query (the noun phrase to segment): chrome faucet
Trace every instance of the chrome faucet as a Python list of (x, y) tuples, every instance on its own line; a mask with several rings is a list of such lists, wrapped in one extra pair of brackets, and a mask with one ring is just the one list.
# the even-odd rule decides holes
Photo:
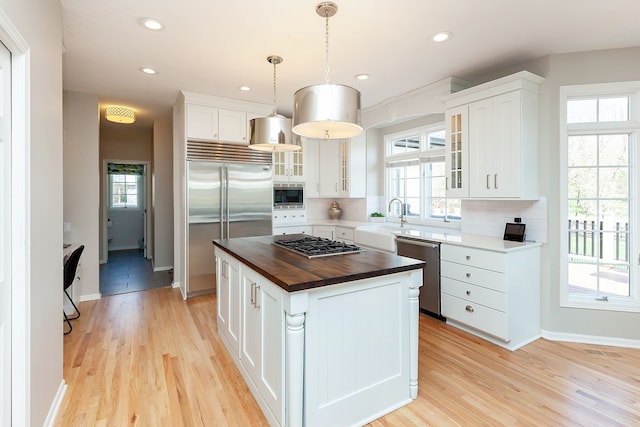
[(393, 202), (396, 201), (400, 203), (400, 222), (402, 228), (406, 222), (406, 220), (404, 216), (404, 204), (400, 198), (394, 197), (389, 202), (388, 207), (388, 211), (390, 214)]

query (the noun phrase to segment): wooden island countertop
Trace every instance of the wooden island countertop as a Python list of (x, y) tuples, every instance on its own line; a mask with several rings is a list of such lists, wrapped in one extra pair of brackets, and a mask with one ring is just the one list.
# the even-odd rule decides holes
[(295, 253), (272, 244), (275, 239), (291, 239), (305, 237), (305, 235), (287, 235), (286, 237), (280, 236), (263, 236), (213, 240), (214, 245), (236, 258), (288, 292), (293, 292), (342, 283), (400, 272), (418, 269), (425, 267), (424, 262), (381, 251), (367, 250), (362, 252), (311, 258)]

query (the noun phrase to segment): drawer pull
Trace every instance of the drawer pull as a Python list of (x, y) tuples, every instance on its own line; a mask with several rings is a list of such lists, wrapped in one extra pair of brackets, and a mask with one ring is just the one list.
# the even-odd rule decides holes
[(466, 273), (466, 277), (469, 278), (471, 277), (471, 273)]
[(468, 305), (465, 308), (466, 311), (472, 313), (474, 312), (474, 310), (472, 306)]
[(471, 295), (471, 291), (469, 290), (467, 290), (466, 293), (466, 295), (470, 296)]
[(471, 256), (469, 255), (467, 255), (465, 256), (466, 260), (470, 260), (471, 258)]

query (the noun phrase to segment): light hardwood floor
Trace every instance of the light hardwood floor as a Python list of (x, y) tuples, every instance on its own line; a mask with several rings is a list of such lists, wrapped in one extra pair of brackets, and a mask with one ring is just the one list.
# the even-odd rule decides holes
[[(74, 322), (73, 332), (64, 337), (64, 378), (68, 386), (55, 426), (259, 426), (268, 424), (217, 335), (214, 296), (205, 296), (183, 301), (177, 289), (159, 289), (111, 296), (80, 304), (81, 318)], [(515, 352), (505, 350), (426, 316), (420, 315), (419, 396), (414, 402), (370, 424), (375, 427), (388, 426), (465, 426), (476, 425), (587, 426), (640, 425), (640, 350), (554, 342), (541, 339)]]

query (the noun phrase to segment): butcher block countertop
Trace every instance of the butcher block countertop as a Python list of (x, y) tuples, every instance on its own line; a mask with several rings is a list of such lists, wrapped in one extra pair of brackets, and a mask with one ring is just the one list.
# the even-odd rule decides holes
[[(272, 244), (275, 239), (282, 239), (284, 236), (261, 236), (226, 239), (219, 239), (213, 240), (213, 244), (234, 257), (288, 292), (293, 292), (406, 271), (424, 268), (424, 262), (384, 252), (372, 250), (367, 250), (363, 252), (328, 256), (309, 259), (305, 256), (292, 252)], [(306, 235), (287, 235), (287, 240)]]

